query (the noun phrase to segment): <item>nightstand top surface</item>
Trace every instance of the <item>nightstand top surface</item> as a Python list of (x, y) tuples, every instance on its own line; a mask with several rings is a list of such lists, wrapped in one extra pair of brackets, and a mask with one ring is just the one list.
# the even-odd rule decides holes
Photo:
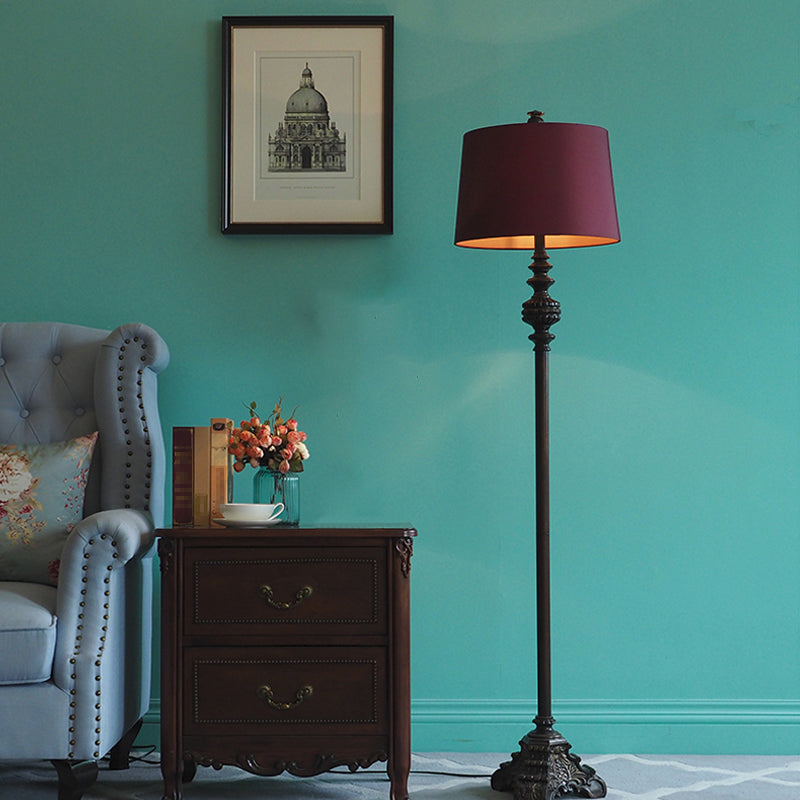
[(213, 540), (219, 543), (235, 539), (281, 539), (326, 538), (330, 539), (363, 538), (391, 538), (414, 537), (418, 533), (413, 527), (403, 526), (380, 527), (366, 526), (289, 526), (275, 525), (258, 528), (229, 528), (221, 527), (207, 528), (185, 527), (162, 528), (155, 531), (156, 537), (176, 539), (188, 538)]

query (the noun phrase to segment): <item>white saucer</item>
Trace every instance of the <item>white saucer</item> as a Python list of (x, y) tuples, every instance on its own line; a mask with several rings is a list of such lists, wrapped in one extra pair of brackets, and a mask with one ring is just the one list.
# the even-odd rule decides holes
[(219, 518), (212, 521), (226, 527), (235, 528), (259, 528), (272, 526), (282, 521), (280, 518), (275, 518), (267, 520), (230, 520), (222, 518)]

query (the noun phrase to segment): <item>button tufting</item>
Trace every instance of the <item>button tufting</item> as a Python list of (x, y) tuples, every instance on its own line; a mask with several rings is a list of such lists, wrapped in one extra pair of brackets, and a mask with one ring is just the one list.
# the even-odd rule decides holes
[(20, 417), (24, 419), (28, 418), (30, 414), (30, 411), (26, 409), (22, 409), (20, 412)]
[(0, 357), (0, 367), (4, 366), (5, 364), (6, 363), (4, 358)]
[(60, 363), (62, 359), (61, 355), (57, 354), (52, 356), (52, 363), (56, 365)]
[(78, 416), (83, 416), (85, 413), (85, 409), (81, 407), (76, 407), (74, 411), (75, 415)]

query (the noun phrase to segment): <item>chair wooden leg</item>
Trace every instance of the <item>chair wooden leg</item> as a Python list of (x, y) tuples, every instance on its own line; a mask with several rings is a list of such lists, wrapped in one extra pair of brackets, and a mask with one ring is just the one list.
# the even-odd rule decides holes
[(143, 719), (139, 719), (109, 752), (109, 770), (122, 770), (129, 768), (129, 758), (131, 748), (142, 726)]
[(58, 800), (81, 800), (83, 795), (96, 781), (98, 773), (98, 765), (96, 761), (86, 761), (52, 760), (58, 776)]

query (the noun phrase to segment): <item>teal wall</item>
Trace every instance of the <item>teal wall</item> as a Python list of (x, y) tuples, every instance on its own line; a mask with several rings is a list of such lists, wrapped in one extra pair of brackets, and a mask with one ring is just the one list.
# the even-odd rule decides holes
[(144, 320), (168, 340), (173, 358), (160, 386), (164, 429), (242, 412), (242, 402), (297, 404), (312, 456), (301, 481), (306, 522), (412, 523), (420, 530), (413, 563), (413, 704), (415, 750), (511, 750), (535, 713), (532, 503), (532, 358), (519, 306), (529, 296), (527, 254), (460, 250), (452, 243), (461, 136), (474, 127), (522, 121), (534, 106), (551, 120), (600, 124), (610, 131), (623, 242), (613, 247), (553, 252), (554, 295), (563, 305), (551, 359), (554, 695), (559, 727), (579, 752), (800, 752), (800, 351), (798, 109), (800, 5), (779, 0), (304, 0), (304, 14), (395, 15), (395, 232), (393, 236), (223, 237), (220, 233), (220, 18), (227, 14), (292, 14), (298, 2), (242, 0), (0, 0), (0, 289), (5, 320), (59, 320), (100, 327)]

